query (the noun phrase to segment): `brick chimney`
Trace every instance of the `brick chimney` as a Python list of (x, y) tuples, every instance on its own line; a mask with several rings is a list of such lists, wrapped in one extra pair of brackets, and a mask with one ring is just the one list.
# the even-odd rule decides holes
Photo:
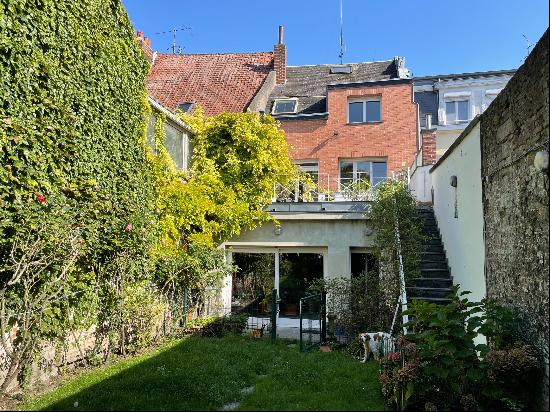
[(276, 84), (284, 84), (286, 81), (286, 47), (283, 42), (284, 32), (284, 27), (279, 25), (279, 36), (278, 43), (274, 47), (274, 66), (276, 77)]
[(151, 47), (151, 43), (149, 38), (148, 37), (144, 37), (142, 32), (141, 31), (137, 31), (136, 39), (138, 43), (142, 49), (148, 61), (152, 64), (154, 63), (155, 55)]

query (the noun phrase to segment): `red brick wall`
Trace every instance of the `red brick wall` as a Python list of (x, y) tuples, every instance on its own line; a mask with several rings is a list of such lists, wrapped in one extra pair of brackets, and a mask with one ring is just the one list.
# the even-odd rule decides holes
[(274, 47), (274, 68), (276, 75), (276, 84), (284, 84), (286, 80), (286, 48), (285, 44), (276, 44)]
[[(386, 160), (388, 164), (388, 177), (393, 172), (410, 166), (416, 149), (416, 107), (412, 100), (412, 84), (399, 84), (373, 87), (342, 89), (331, 89), (328, 93), (328, 110), (329, 114), (327, 119), (296, 120), (281, 120), (281, 125), (291, 146), (290, 156), (294, 160), (319, 160), (319, 173), (330, 175), (330, 190), (336, 190), (339, 172), (339, 159), (350, 158), (368, 158)], [(381, 96), (382, 121), (379, 123), (351, 125), (347, 123), (347, 106), (349, 97), (363, 96), (376, 95)]]
[(422, 144), (422, 165), (431, 165), (436, 163), (436, 134), (435, 130), (421, 130)]

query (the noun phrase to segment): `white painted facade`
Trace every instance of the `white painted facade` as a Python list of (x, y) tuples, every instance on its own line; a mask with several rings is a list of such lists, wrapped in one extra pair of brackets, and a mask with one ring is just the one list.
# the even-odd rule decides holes
[[(449, 75), (438, 77), (434, 76), (432, 84), (414, 85), (414, 92), (431, 91), (437, 92), (438, 100), (438, 107), (437, 111), (438, 123), (432, 125), (436, 130), (436, 160), (440, 159), (449, 148), (453, 144), (475, 116), (483, 113), (498, 94), (506, 85), (511, 78), (513, 74), (509, 73), (499, 73), (492, 75), (480, 74)], [(411, 181), (409, 187), (419, 202), (431, 202), (431, 192), (432, 188), (431, 175), (427, 174), (422, 167), (421, 154), (422, 148), (421, 146), (411, 168)], [(450, 120), (446, 110), (447, 104), (459, 101), (468, 101), (468, 116), (466, 120)]]
[[(270, 253), (275, 255), (275, 261), (274, 288), (279, 289), (279, 278), (278, 257), (280, 253), (315, 253), (323, 255), (323, 277), (327, 279), (337, 277), (351, 278), (351, 253), (365, 252), (373, 247), (374, 235), (365, 215), (367, 202), (310, 202), (312, 203), (278, 204), (272, 205), (275, 210), (269, 211), (273, 218), (277, 220), (278, 224), (274, 221), (268, 222), (253, 230), (247, 230), (223, 244), (219, 247), (225, 249), (227, 259), (231, 262), (233, 253)], [(225, 307), (231, 307), (232, 279), (230, 275), (224, 280), (223, 299)], [(280, 211), (287, 207), (289, 211)]]
[[(506, 86), (512, 75), (500, 75), (477, 78), (453, 79), (440, 79), (434, 83), (433, 89), (438, 92), (439, 101), (438, 114), (438, 120), (436, 142), (436, 158), (438, 159), (442, 156), (475, 116), (484, 112), (501, 90)], [(446, 112), (446, 103), (456, 102), (454, 101), (468, 101), (468, 119), (461, 121), (450, 121)]]
[[(434, 166), (430, 172), (434, 191), (434, 202), (433, 207), (444, 246), (454, 284), (460, 284), (460, 290), (468, 290), (472, 292), (468, 299), (478, 301), (485, 297), (486, 291), (484, 272), (485, 255), (484, 250), (482, 193), (481, 170), (480, 125), (476, 119), (476, 124), (444, 158)], [(456, 188), (451, 185), (451, 176), (456, 176), (457, 182)]]

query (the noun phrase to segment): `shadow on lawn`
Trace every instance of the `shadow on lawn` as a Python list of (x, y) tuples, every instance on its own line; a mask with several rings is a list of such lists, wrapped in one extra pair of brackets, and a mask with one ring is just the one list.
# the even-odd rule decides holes
[[(207, 410), (218, 409), (224, 404), (234, 400), (240, 389), (253, 381), (258, 373), (262, 373), (262, 345), (235, 337), (219, 339), (191, 337), (171, 347), (109, 376), (109, 371), (118, 366), (117, 364), (104, 370), (94, 371), (89, 375), (85, 374), (68, 383), (53, 393), (55, 400), (47, 404), (41, 401), (36, 405), (43, 410), (198, 410)], [(99, 374), (108, 376), (97, 383), (87, 386), (91, 376)], [(78, 386), (84, 387), (78, 391)], [(52, 397), (46, 396), (45, 400)]]
[[(167, 345), (165, 349), (153, 354), (125, 361), (81, 375), (62, 385), (56, 390), (29, 404), (32, 409), (54, 410), (219, 410), (222, 406), (235, 401), (241, 402), (240, 408), (246, 410), (384, 410), (384, 405), (378, 381), (378, 365), (374, 363), (363, 364), (342, 353), (301, 352), (282, 340), (274, 344), (267, 340), (261, 340), (240, 336), (231, 335), (221, 338), (189, 337), (182, 341)], [(243, 397), (240, 390), (254, 386), (254, 391)]]

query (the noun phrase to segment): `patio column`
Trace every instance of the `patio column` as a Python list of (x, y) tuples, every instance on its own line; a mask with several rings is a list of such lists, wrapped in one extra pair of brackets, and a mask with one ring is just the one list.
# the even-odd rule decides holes
[(280, 264), (280, 253), (278, 249), (276, 249), (275, 254), (275, 265), (274, 263), (275, 270), (275, 274), (274, 287), (277, 291), (279, 294), (279, 282), (280, 276), (279, 272)]
[[(222, 293), (223, 311), (224, 314), (228, 314), (231, 312), (232, 290), (232, 275), (230, 274), (223, 279)], [(227, 264), (231, 264), (233, 260), (232, 256), (233, 256), (231, 249), (225, 248), (224, 253), (225, 251), (225, 260)]]

